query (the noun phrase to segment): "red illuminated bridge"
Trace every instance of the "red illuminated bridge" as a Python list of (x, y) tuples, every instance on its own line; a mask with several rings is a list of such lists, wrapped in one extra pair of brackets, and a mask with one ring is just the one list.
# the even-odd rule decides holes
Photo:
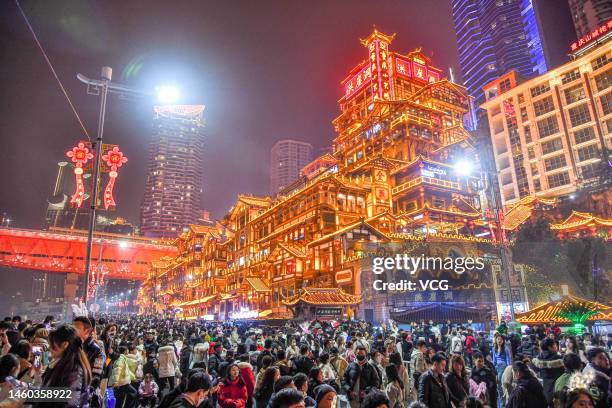
[[(85, 266), (87, 232), (78, 230), (56, 229), (45, 231), (5, 228), (0, 228), (0, 266), (7, 266), (21, 269), (51, 272), (84, 274)], [(101, 268), (107, 279), (119, 279), (142, 280), (146, 277), (152, 261), (157, 260), (164, 256), (176, 256), (177, 249), (166, 242), (148, 238), (125, 236), (117, 234), (103, 233), (96, 233), (92, 253), (92, 268)]]

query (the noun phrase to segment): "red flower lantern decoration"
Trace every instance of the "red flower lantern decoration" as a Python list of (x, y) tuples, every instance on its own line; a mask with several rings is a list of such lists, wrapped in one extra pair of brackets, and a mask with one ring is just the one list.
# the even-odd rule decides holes
[(86, 163), (94, 157), (89, 148), (85, 146), (84, 142), (79, 142), (77, 146), (74, 147), (66, 153), (67, 157), (71, 158), (72, 162), (75, 164), (74, 173), (75, 174), (76, 190), (70, 202), (74, 207), (80, 208), (84, 200), (84, 195), (83, 168)]
[(109, 181), (105, 189), (104, 196), (104, 205), (107, 210), (111, 207), (116, 207), (115, 201), (113, 195), (113, 190), (115, 181), (118, 175), (118, 170), (122, 165), (128, 161), (128, 158), (120, 151), (118, 146), (115, 146), (105, 154), (102, 158), (110, 169), (109, 174)]

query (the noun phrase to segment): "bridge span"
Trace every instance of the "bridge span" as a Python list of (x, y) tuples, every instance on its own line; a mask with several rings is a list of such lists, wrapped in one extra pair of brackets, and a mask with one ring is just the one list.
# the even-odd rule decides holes
[[(85, 269), (87, 231), (55, 228), (47, 231), (10, 228), (0, 228), (0, 265), (20, 269), (62, 273), (83, 274)], [(100, 268), (104, 272), (106, 279), (119, 279), (142, 280), (146, 277), (152, 261), (157, 260), (164, 256), (176, 256), (177, 248), (173, 246), (167, 241), (141, 237), (126, 236), (118, 234), (95, 232), (92, 256), (92, 268)]]

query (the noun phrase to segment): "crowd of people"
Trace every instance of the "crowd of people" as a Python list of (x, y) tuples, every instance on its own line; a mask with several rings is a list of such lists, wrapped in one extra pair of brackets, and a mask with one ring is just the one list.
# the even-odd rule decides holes
[[(300, 408), (305, 407), (418, 408), (485, 407), (496, 408), (595, 407), (612, 407), (610, 356), (612, 340), (588, 333), (574, 336), (563, 332), (555, 323), (519, 330), (504, 323), (488, 332), (474, 330), (470, 324), (424, 322), (410, 325), (410, 330), (398, 328), (392, 321), (377, 328), (363, 321), (337, 321), (287, 322), (277, 327), (258, 322), (233, 322), (183, 321), (174, 319), (136, 316), (77, 316), (67, 323), (55, 322), (51, 315), (42, 322), (23, 321), (19, 316), (9, 317), (0, 322), (0, 408), (27, 406), (114, 408), (155, 407), (166, 408)], [(40, 401), (21, 398), (14, 391), (62, 387), (71, 390), (70, 398), (62, 401)]]

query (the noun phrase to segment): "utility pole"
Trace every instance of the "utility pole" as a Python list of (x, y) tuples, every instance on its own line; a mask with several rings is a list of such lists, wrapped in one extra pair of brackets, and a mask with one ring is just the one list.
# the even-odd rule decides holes
[(106, 66), (101, 69), (101, 79), (97, 80), (91, 79), (81, 74), (77, 74), (77, 79), (87, 85), (87, 93), (94, 95), (100, 95), (101, 99), (99, 116), (98, 131), (97, 137), (93, 147), (95, 151), (93, 175), (93, 184), (88, 227), (87, 244), (87, 249), (85, 263), (85, 269), (83, 299), (86, 306), (88, 302), (88, 291), (91, 266), (91, 258), (93, 246), (93, 239), (95, 227), (98, 193), (100, 178), (100, 163), (102, 151), (103, 137), (106, 109), (107, 97), (109, 93), (116, 93), (123, 97), (136, 96), (148, 96), (151, 94), (126, 87), (120, 84), (112, 83), (112, 68)]

